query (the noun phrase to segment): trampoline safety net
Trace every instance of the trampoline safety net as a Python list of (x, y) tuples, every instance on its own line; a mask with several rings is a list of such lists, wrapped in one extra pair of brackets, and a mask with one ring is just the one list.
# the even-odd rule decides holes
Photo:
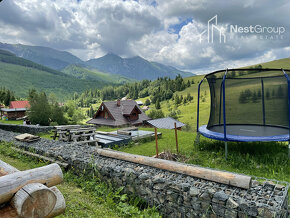
[[(282, 70), (276, 69), (233, 69), (235, 70), (218, 71), (205, 76), (209, 85), (211, 97), (211, 104), (209, 121), (207, 127), (209, 129), (216, 126), (221, 126), (224, 124), (223, 109), (223, 102), (225, 98), (225, 103), (226, 125), (253, 125), (279, 127), (289, 128), (289, 117), (288, 94), (288, 81)], [(223, 96), (223, 78), (226, 73), (224, 83), (225, 81), (225, 96)], [(290, 71), (285, 70), (286, 74), (290, 74)]]

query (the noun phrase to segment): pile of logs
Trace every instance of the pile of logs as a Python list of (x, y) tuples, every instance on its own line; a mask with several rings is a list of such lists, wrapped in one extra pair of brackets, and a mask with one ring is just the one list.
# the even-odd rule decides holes
[(24, 171), (20, 171), (12, 166), (0, 160), (0, 217), (14, 218), (15, 217), (40, 217), (47, 218), (54, 217), (63, 213), (64, 213), (66, 205), (65, 200), (61, 192), (55, 186), (63, 181), (63, 176), (62, 171), (58, 164), (51, 164), (46, 166)]
[(55, 126), (53, 130), (54, 134), (52, 137), (54, 140), (59, 139), (59, 141), (68, 142), (72, 142), (76, 144), (91, 144), (96, 146), (98, 145), (96, 137), (96, 128), (94, 127), (83, 127), (79, 125), (66, 125), (64, 126)]

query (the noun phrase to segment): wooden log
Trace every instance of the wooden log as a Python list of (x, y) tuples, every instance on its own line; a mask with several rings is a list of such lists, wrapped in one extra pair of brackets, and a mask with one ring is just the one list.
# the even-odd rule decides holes
[(207, 180), (225, 184), (242, 188), (247, 189), (251, 188), (251, 177), (249, 176), (243, 175), (227, 172), (216, 170), (201, 167), (172, 161), (143, 156), (139, 155), (135, 155), (122, 152), (104, 149), (96, 149), (96, 152), (100, 155), (136, 163), (146, 165), (157, 168), (170, 171), (187, 175)]
[(7, 202), (12, 198), (14, 194), (24, 186), (30, 183), (39, 183), (44, 184), (49, 187), (56, 185), (62, 182), (63, 180), (63, 176), (62, 171), (58, 164), (51, 164), (46, 166), (29, 170), (16, 172), (12, 174), (7, 175), (0, 177), (0, 204)]
[(46, 161), (50, 163), (56, 163), (61, 166), (65, 168), (69, 167), (68, 166), (68, 164), (63, 162), (58, 161), (52, 158), (51, 158), (41, 155), (30, 152), (20, 149), (12, 147), (10, 148), (20, 153), (40, 159)]
[(57, 199), (53, 191), (48, 188), (42, 184), (38, 183), (32, 183), (26, 185), (15, 194), (10, 203), (12, 207), (16, 209), (17, 213), (20, 217), (45, 217), (49, 215), (54, 208), (56, 204)]
[(19, 171), (19, 170), (8, 164), (0, 160), (0, 176), (2, 176), (14, 173)]
[(56, 203), (54, 208), (51, 212), (46, 218), (51, 218), (59, 215), (64, 213), (65, 211), (66, 205), (64, 197), (57, 187), (54, 186), (49, 189), (54, 192), (55, 195), (57, 200), (56, 199)]
[[(56, 203), (53, 209), (49, 215), (45, 218), (51, 218), (59, 215), (63, 213), (64, 213), (66, 206), (65, 200), (62, 194), (58, 189), (56, 186), (54, 186), (49, 189), (52, 191), (53, 191), (56, 197)], [(8, 205), (0, 211), (4, 218), (5, 217), (18, 217), (18, 215), (16, 211), (11, 205)], [(8, 164), (0, 160), (0, 168), (3, 172), (4, 175), (15, 173), (13, 172), (18, 172), (19, 170)], [(18, 193), (20, 191), (19, 189)]]
[(130, 131), (118, 130), (117, 129), (117, 133), (123, 135), (129, 135), (130, 137), (131, 133)]

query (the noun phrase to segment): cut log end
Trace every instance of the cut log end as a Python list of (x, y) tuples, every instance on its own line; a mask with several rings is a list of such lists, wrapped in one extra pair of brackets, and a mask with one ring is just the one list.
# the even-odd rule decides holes
[(56, 202), (54, 209), (51, 212), (46, 218), (51, 218), (59, 215), (64, 213), (65, 211), (66, 205), (64, 197), (60, 191), (59, 191), (57, 187), (54, 186), (49, 189), (52, 191), (53, 191), (57, 199)]
[(25, 186), (15, 194), (15, 195), (11, 201), (11, 205), (16, 209), (18, 215), (22, 217), (45, 217), (51, 213), (51, 212), (54, 208), (57, 200), (55, 195), (54, 192), (45, 186), (39, 183), (33, 183)]

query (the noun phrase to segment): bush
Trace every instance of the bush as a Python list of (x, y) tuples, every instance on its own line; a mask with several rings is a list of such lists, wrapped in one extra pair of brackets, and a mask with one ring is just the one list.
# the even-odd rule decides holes
[(145, 106), (149, 106), (151, 103), (149, 99), (146, 99), (145, 104)]
[(178, 119), (178, 116), (176, 111), (172, 111), (167, 115), (170, 117), (175, 118), (173, 119)]
[(164, 116), (164, 112), (163, 114), (162, 110), (156, 110), (152, 109), (152, 111), (151, 109), (148, 115), (150, 118), (154, 119), (163, 118)]
[(159, 99), (157, 100), (155, 105), (156, 109), (161, 109), (161, 107)]

